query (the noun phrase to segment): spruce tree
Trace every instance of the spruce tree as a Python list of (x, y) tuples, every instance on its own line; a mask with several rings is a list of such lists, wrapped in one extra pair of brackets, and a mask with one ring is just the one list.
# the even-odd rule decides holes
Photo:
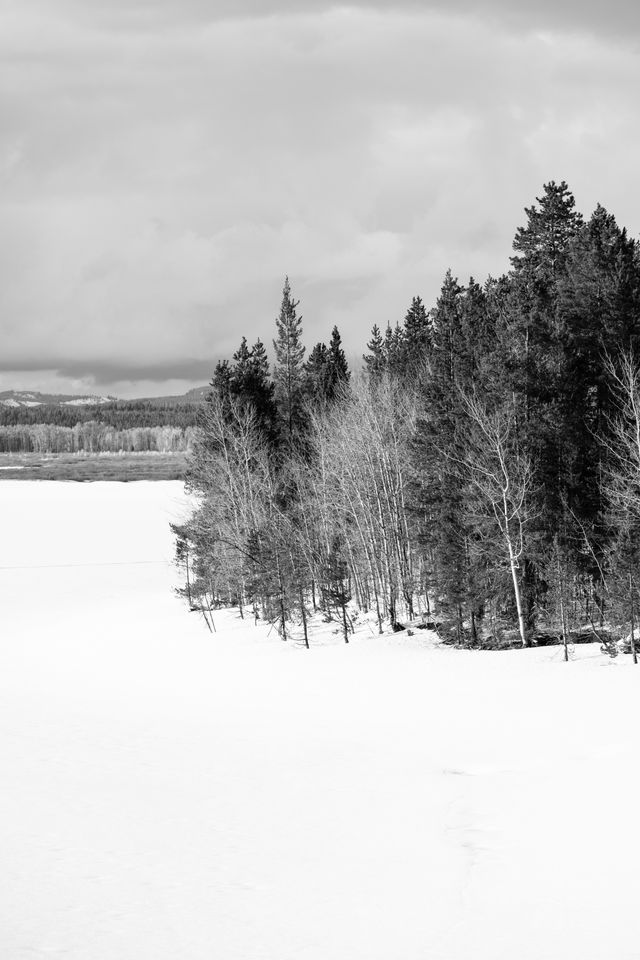
[(228, 401), (232, 391), (232, 370), (228, 361), (225, 359), (217, 362), (213, 376), (209, 385), (211, 390), (205, 399), (210, 402), (215, 398), (219, 398), (224, 402)]
[(465, 521), (464, 486), (456, 460), (461, 419), (460, 390), (466, 387), (460, 360), (463, 355), (462, 316), (463, 289), (448, 270), (432, 316), (433, 331), (428, 374), (420, 383), (425, 414), (415, 439), (415, 454), (420, 476), (419, 486), (416, 490), (416, 508), (422, 519), (423, 540), (431, 542), (430, 585), (444, 612), (454, 617), (460, 640), (466, 603), (469, 598), (469, 565), (468, 532)]
[(253, 347), (249, 348), (246, 337), (242, 337), (241, 344), (233, 356), (231, 365), (227, 360), (220, 361), (217, 365), (211, 384), (212, 390), (224, 403), (224, 407), (231, 416), (231, 398), (239, 404), (239, 409), (251, 409), (262, 437), (272, 448), (277, 439), (276, 412), (273, 396), (274, 387), (269, 377), (269, 364), (264, 346), (258, 338)]
[(328, 370), (328, 379), (326, 393), (328, 401), (335, 399), (341, 384), (346, 384), (350, 378), (350, 374), (345, 354), (342, 345), (341, 336), (336, 325), (333, 328), (327, 356)]
[(598, 205), (592, 216), (575, 237), (568, 250), (565, 269), (558, 283), (558, 319), (566, 357), (563, 384), (563, 448), (566, 465), (566, 490), (569, 507), (589, 534), (596, 555), (579, 551), (575, 561), (597, 581), (600, 575), (596, 558), (600, 559), (606, 549), (608, 530), (600, 481), (610, 466), (611, 427), (617, 412), (615, 398), (611, 396), (610, 379), (607, 370), (607, 355), (622, 349), (633, 353), (640, 341), (640, 269), (636, 244), (602, 206)]
[(393, 329), (389, 323), (386, 329), (383, 344), (383, 355), (385, 368), (392, 376), (396, 376), (402, 373), (404, 366), (404, 334), (400, 324), (397, 323)]
[(291, 449), (300, 438), (305, 429), (303, 360), (305, 349), (301, 342), (302, 329), (301, 318), (297, 314), (298, 301), (293, 300), (288, 276), (284, 285), (280, 313), (276, 321), (277, 338), (273, 341), (275, 354), (274, 377), (274, 395), (283, 442)]
[(272, 448), (277, 442), (277, 416), (274, 398), (274, 386), (269, 375), (269, 364), (265, 348), (259, 337), (251, 350), (251, 355), (244, 384), (244, 395), (253, 407), (260, 431)]
[(558, 184), (553, 180), (543, 186), (543, 196), (536, 198), (538, 206), (526, 207), (527, 224), (517, 229), (513, 244), (515, 255), (510, 259), (516, 274), (524, 273), (538, 284), (540, 292), (549, 292), (563, 267), (569, 245), (581, 227), (582, 217), (575, 209), (575, 200), (565, 180)]
[(459, 350), (460, 377), (468, 387), (472, 386), (486, 395), (493, 388), (492, 379), (488, 374), (490, 359), (495, 349), (495, 330), (496, 318), (484, 289), (471, 277), (464, 291), (460, 304), (460, 326), (461, 344)]
[(338, 393), (340, 384), (348, 382), (350, 375), (345, 355), (341, 345), (341, 339), (337, 326), (334, 326), (329, 346), (321, 342), (317, 343), (311, 352), (307, 361), (304, 366), (306, 389), (307, 396), (312, 403), (324, 404), (334, 401)]
[(367, 371), (371, 377), (375, 377), (381, 374), (385, 367), (384, 352), (384, 342), (378, 326), (374, 324), (371, 333), (371, 338), (367, 344), (368, 354), (363, 354), (363, 359), (365, 363)]
[(308, 399), (312, 403), (321, 403), (325, 401), (326, 397), (329, 372), (329, 353), (326, 344), (319, 341), (313, 348), (304, 366), (305, 382), (305, 388)]
[(419, 296), (414, 296), (405, 317), (403, 333), (402, 349), (403, 353), (403, 366), (412, 373), (417, 373), (424, 363), (428, 355), (432, 337), (431, 322), (422, 300)]
[(582, 217), (575, 209), (575, 200), (566, 182), (545, 184), (536, 205), (525, 208), (526, 224), (517, 230), (513, 243), (512, 269), (503, 287), (493, 370), (498, 379), (502, 372), (503, 390), (510, 390), (518, 411), (520, 445), (536, 468), (536, 483), (530, 497), (530, 512), (536, 519), (530, 524), (527, 552), (523, 559), (525, 600), (529, 630), (534, 628), (535, 611), (540, 604), (545, 587), (540, 571), (553, 551), (553, 531), (558, 529), (563, 521), (567, 485), (565, 448), (565, 427), (567, 415), (564, 394), (568, 374), (566, 346), (558, 311), (559, 286), (565, 276), (570, 247), (582, 229)]
[(243, 335), (239, 349), (233, 355), (234, 366), (232, 370), (232, 383), (237, 384), (235, 392), (241, 395), (243, 391), (243, 385), (248, 377), (252, 356), (252, 350), (249, 349), (245, 335)]

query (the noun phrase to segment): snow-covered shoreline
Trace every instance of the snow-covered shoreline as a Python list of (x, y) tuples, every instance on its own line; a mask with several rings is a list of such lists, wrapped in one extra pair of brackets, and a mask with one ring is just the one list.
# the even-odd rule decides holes
[(591, 960), (636, 958), (640, 924), (635, 906), (635, 868), (640, 849), (632, 824), (639, 770), (635, 741), (638, 677), (628, 656), (611, 661), (594, 644), (576, 648), (574, 661), (564, 665), (561, 648), (489, 653), (451, 650), (422, 637), (358, 632), (348, 647), (328, 629), (309, 652), (228, 611), (216, 614), (216, 635), (171, 592), (177, 581), (169, 523), (184, 516), (185, 500), (180, 482), (68, 484), (7, 481), (0, 485), (1, 548), (0, 741), (4, 785), (0, 795), (0, 944), (6, 957), (143, 958), (305, 960), (463, 960)]

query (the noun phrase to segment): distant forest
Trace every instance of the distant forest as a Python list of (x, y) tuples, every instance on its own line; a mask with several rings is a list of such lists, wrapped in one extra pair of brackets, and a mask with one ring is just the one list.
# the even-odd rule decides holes
[(601, 205), (584, 220), (566, 183), (549, 182), (516, 231), (510, 270), (502, 277), (461, 283), (449, 269), (436, 302), (430, 309), (415, 295), (402, 320), (372, 331), (364, 353), (364, 373), (348, 371), (338, 329), (306, 354), (298, 304), (287, 280), (276, 325), (272, 369), (261, 340), (250, 346), (244, 337), (231, 362), (219, 362), (200, 415), (187, 481), (201, 504), (184, 526), (176, 527), (178, 555), (188, 574), (185, 592), (208, 620), (215, 604), (235, 604), (275, 623), (284, 639), (294, 629), (308, 641), (307, 617), (316, 610), (338, 621), (348, 642), (352, 617), (362, 610), (374, 615), (380, 630), (426, 621), (441, 622), (456, 642), (472, 645), (531, 644), (552, 633), (566, 644), (584, 629), (610, 646), (612, 636), (633, 635), (640, 605), (640, 375), (637, 350), (640, 331), (640, 257), (638, 245)]
[(76, 406), (46, 404), (30, 407), (0, 405), (0, 453), (33, 452), (41, 453), (146, 451), (173, 452), (187, 450), (190, 446), (200, 407), (199, 403), (143, 401), (133, 400), (98, 405)]
[(133, 400), (84, 406), (44, 404), (36, 406), (7, 406), (0, 403), (0, 426), (47, 424), (66, 427), (73, 427), (78, 423), (99, 422), (111, 427), (122, 430), (138, 427), (173, 426), (185, 428), (196, 424), (199, 407), (199, 403), (163, 402), (148, 400)]

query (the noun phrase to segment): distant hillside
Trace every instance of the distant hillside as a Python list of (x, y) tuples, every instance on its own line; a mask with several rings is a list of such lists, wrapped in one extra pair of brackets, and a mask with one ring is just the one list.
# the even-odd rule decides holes
[(185, 429), (196, 425), (200, 406), (209, 388), (198, 388), (180, 396), (169, 396), (140, 399), (118, 400), (104, 396), (94, 397), (45, 394), (34, 391), (6, 391), (0, 395), (0, 427), (27, 427), (42, 425), (71, 428), (77, 424), (98, 423), (119, 430), (136, 428), (173, 427)]
[(200, 403), (207, 395), (211, 390), (211, 386), (202, 386), (192, 389), (183, 395), (171, 395), (156, 397), (141, 398), (134, 400), (120, 402), (128, 402), (132, 403), (136, 402), (161, 406), (171, 406), (175, 405)]
[(40, 453), (71, 454), (79, 452), (136, 452), (149, 451), (182, 455), (189, 450), (198, 421), (203, 399), (209, 391), (209, 387), (199, 387), (183, 395), (120, 400), (108, 396), (51, 394), (34, 391), (5, 391), (0, 394), (0, 454)]
[(138, 404), (165, 406), (170, 406), (199, 403), (207, 394), (210, 390), (209, 385), (195, 388), (182, 395), (172, 395), (124, 400), (109, 395), (82, 395), (50, 394), (37, 391), (25, 391), (9, 390), (0, 392), (0, 404), (12, 408), (30, 408), (42, 406), (53, 407), (94, 407), (106, 404)]
[(81, 395), (49, 394), (36, 391), (21, 391), (9, 390), (0, 392), (0, 404), (9, 407), (14, 407), (63, 406), (94, 406), (114, 402), (115, 397), (96, 395)]

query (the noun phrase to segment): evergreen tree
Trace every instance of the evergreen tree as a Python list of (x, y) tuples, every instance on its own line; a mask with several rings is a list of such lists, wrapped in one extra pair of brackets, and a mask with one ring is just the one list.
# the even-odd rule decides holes
[(248, 378), (250, 369), (253, 352), (249, 349), (246, 338), (243, 335), (240, 346), (233, 356), (234, 365), (232, 369), (231, 378), (233, 392), (242, 397), (244, 390), (244, 385)]
[(500, 288), (500, 311), (496, 326), (497, 341), (495, 353), (490, 362), (492, 376), (505, 395), (510, 391), (518, 413), (518, 435), (521, 449), (535, 466), (536, 480), (529, 495), (530, 514), (535, 518), (530, 525), (526, 552), (523, 558), (523, 588), (528, 630), (534, 629), (536, 612), (541, 602), (544, 585), (540, 572), (553, 550), (553, 535), (562, 522), (568, 481), (564, 453), (567, 413), (564, 395), (568, 373), (566, 352), (558, 310), (560, 284), (566, 273), (569, 252), (584, 223), (575, 209), (575, 201), (566, 182), (545, 184), (536, 205), (525, 209), (527, 223), (517, 230), (513, 244), (512, 270)]
[(319, 341), (312, 350), (304, 366), (306, 391), (308, 397), (311, 402), (323, 402), (326, 398), (329, 373), (329, 353), (326, 344)]
[(368, 354), (363, 354), (363, 358), (368, 374), (374, 378), (378, 375), (381, 374), (385, 367), (384, 350), (384, 342), (378, 326), (374, 325), (371, 332), (371, 338), (367, 344)]
[(345, 354), (342, 348), (342, 341), (337, 326), (333, 326), (331, 338), (327, 355), (328, 375), (328, 379), (326, 393), (328, 400), (334, 400), (341, 384), (346, 384), (350, 378), (350, 374)]
[(469, 596), (470, 552), (468, 548), (469, 532), (465, 518), (465, 483), (458, 466), (461, 416), (461, 392), (467, 385), (460, 361), (464, 354), (464, 341), (462, 333), (462, 306), (464, 291), (449, 269), (445, 277), (440, 295), (432, 315), (433, 330), (428, 375), (420, 382), (425, 413), (415, 440), (415, 453), (420, 480), (416, 493), (416, 509), (422, 517), (423, 542), (431, 541), (430, 583), (442, 610), (454, 617), (461, 639), (465, 603)]
[(274, 399), (274, 386), (270, 379), (268, 358), (262, 341), (258, 339), (250, 351), (250, 357), (244, 377), (243, 386), (243, 399), (252, 405), (258, 426), (270, 446), (274, 445), (277, 440), (277, 422), (276, 407)]
[(575, 209), (575, 200), (565, 181), (558, 184), (553, 180), (543, 186), (543, 196), (536, 199), (539, 206), (526, 207), (527, 224), (518, 228), (513, 244), (515, 255), (510, 259), (516, 274), (523, 273), (538, 284), (540, 293), (549, 293), (563, 267), (569, 245), (582, 225), (582, 217)]
[(386, 329), (383, 344), (383, 349), (384, 367), (392, 376), (396, 376), (403, 371), (404, 363), (404, 341), (403, 330), (397, 322), (393, 329), (389, 323)]
[(326, 403), (335, 400), (340, 384), (348, 382), (350, 375), (345, 355), (341, 345), (341, 339), (338, 328), (334, 326), (329, 346), (321, 342), (316, 344), (304, 366), (307, 395), (312, 402)]
[(225, 359), (217, 362), (215, 369), (214, 374), (210, 383), (211, 390), (205, 399), (210, 402), (214, 397), (218, 397), (223, 401), (227, 400), (231, 396), (232, 388), (232, 371), (228, 360)]
[(414, 296), (405, 317), (403, 335), (402, 349), (404, 354), (403, 361), (403, 366), (413, 373), (417, 373), (427, 358), (431, 342), (432, 335), (431, 322), (422, 300), (419, 296)]
[(297, 314), (298, 301), (293, 300), (288, 276), (284, 285), (280, 313), (276, 321), (277, 336), (273, 343), (276, 358), (274, 368), (274, 395), (282, 439), (291, 450), (305, 430), (303, 361), (305, 349), (301, 342), (302, 329), (301, 318)]
[[(558, 320), (565, 353), (565, 375), (562, 382), (564, 419), (562, 430), (567, 494), (569, 507), (588, 531), (597, 557), (601, 558), (606, 547), (608, 531), (601, 491), (601, 476), (608, 470), (611, 426), (617, 411), (607, 370), (607, 353), (621, 349), (633, 352), (640, 340), (640, 274), (637, 245), (617, 224), (614, 217), (599, 204), (590, 219), (575, 237), (568, 250), (565, 269), (558, 283)], [(590, 553), (579, 558), (582, 569), (587, 569), (596, 580), (599, 576), (598, 565)]]
[(277, 439), (276, 412), (273, 396), (274, 388), (269, 377), (269, 365), (264, 346), (259, 338), (251, 349), (244, 335), (239, 348), (233, 355), (232, 365), (226, 360), (218, 362), (211, 385), (214, 394), (222, 400), (227, 411), (231, 415), (231, 398), (239, 404), (239, 409), (250, 410), (264, 439), (273, 447)]
[(488, 374), (490, 361), (496, 347), (496, 318), (491, 309), (489, 300), (483, 288), (471, 277), (464, 291), (460, 304), (460, 328), (461, 344), (459, 350), (460, 376), (468, 387), (472, 385), (482, 390), (485, 394), (491, 390), (492, 383)]
[(440, 402), (449, 405), (450, 395), (455, 393), (456, 384), (463, 386), (460, 382), (460, 360), (463, 352), (462, 317), (463, 290), (449, 268), (446, 274), (441, 291), (432, 315), (433, 332), (432, 337), (432, 360), (440, 391)]

